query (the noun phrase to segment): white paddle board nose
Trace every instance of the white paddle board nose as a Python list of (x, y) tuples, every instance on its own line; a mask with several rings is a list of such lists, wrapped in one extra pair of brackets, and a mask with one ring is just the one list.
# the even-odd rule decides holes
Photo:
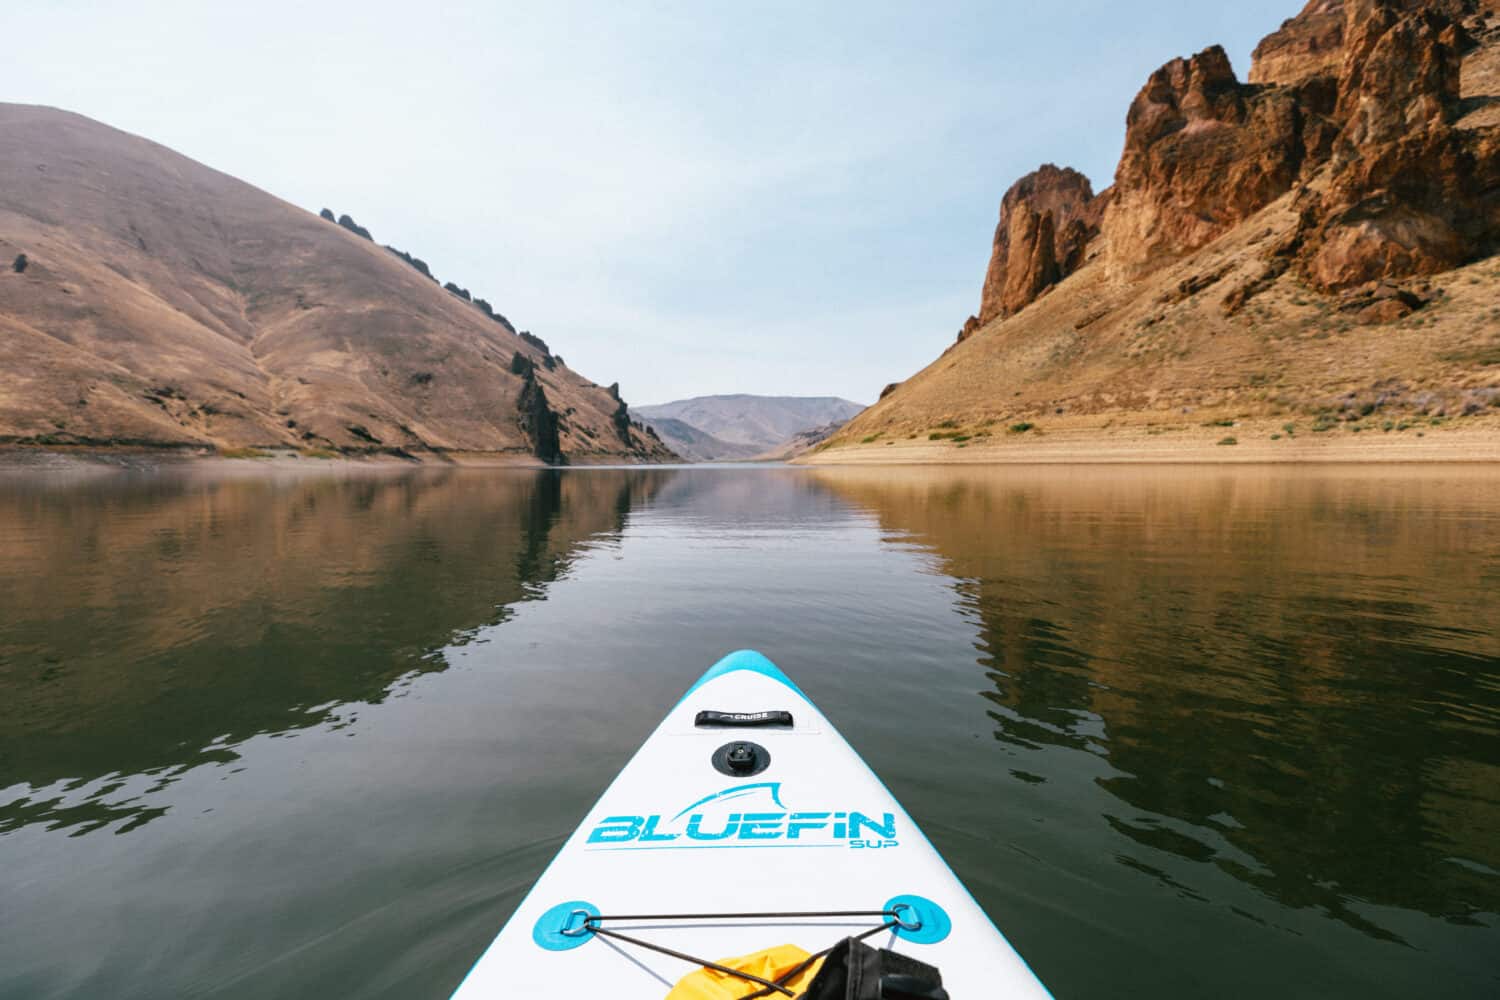
[(609, 995), (626, 1000), (661, 1000), (678, 980), (704, 963), (790, 943), (817, 954), (846, 937), (868, 934), (868, 943), (900, 952), (940, 969), (945, 986), (956, 999), (1050, 996), (886, 788), (786, 673), (758, 651), (740, 650), (719, 660), (692, 685), (598, 801), (456, 992), (457, 999), (584, 996), (608, 983)]

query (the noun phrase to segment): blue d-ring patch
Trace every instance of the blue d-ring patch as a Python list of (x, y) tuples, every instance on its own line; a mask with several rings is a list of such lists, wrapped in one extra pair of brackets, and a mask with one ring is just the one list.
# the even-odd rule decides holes
[(899, 923), (894, 932), (897, 937), (917, 944), (936, 944), (947, 938), (952, 928), (951, 918), (938, 904), (924, 897), (913, 895), (900, 895), (888, 900), (882, 909), (895, 912), (896, 916), (892, 918)]
[(587, 918), (600, 915), (599, 909), (592, 904), (584, 901), (570, 901), (553, 906), (540, 916), (533, 928), (532, 937), (537, 946), (550, 951), (565, 951), (581, 946), (596, 936), (586, 922)]

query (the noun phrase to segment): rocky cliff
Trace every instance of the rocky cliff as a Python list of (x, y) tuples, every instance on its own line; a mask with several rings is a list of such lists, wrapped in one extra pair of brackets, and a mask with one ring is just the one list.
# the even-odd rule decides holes
[(1004, 196), (990, 266), (985, 279), (978, 322), (985, 325), (998, 317), (1013, 315), (1082, 265), (1087, 244), (1097, 235), (1106, 198), (1096, 198), (1089, 180), (1082, 173), (1048, 164), (1017, 182)]
[[(880, 432), (1029, 414), (1074, 420), (1087, 413), (1129, 413), (1258, 399), (1268, 411), (1320, 410), (1339, 392), (1400, 384), (1381, 399), (1445, 398), (1467, 411), (1471, 394), (1499, 382), (1489, 364), (1500, 345), (1500, 281), (1490, 262), (1500, 242), (1500, 0), (1314, 0), (1259, 45), (1246, 83), (1238, 79), (1222, 47), (1171, 60), (1150, 76), (1127, 110), (1124, 148), (1111, 188), (1096, 196), (1082, 174), (1048, 165), (1007, 192), (977, 315), (966, 324), (954, 350), (886, 395), (832, 442), (836, 446)], [(1347, 337), (1341, 371), (1327, 373), (1306, 361), (1332, 336)], [(1420, 337), (1393, 336), (1394, 323), (1423, 330)]]
[(619, 397), (566, 367), (542, 342), (451, 282), (445, 291), (418, 257), (380, 245), (349, 216), (314, 215), (148, 141), (54, 109), (0, 104), (0, 256), (10, 265), (0, 271), (0, 444), (178, 447), (190, 449), (282, 448), (437, 457), (467, 452), (512, 456), (518, 461), (633, 461), (671, 458), (657, 438), (625, 419)]
[[(1463, 127), (1463, 58), (1494, 40), (1491, 0), (1315, 0), (1257, 48), (1249, 83), (1239, 82), (1222, 47), (1171, 61), (1154, 73), (1129, 107), (1124, 150), (1100, 225), (1104, 263), (1119, 277), (1131, 278), (1208, 244), (1296, 188), (1303, 220), (1283, 256), (1295, 256), (1305, 275), (1325, 289), (1342, 289), (1375, 279), (1439, 273), (1493, 250), (1500, 235), (1500, 140), (1492, 129)], [(1018, 311), (1081, 264), (1089, 234), (1085, 178), (1050, 166), (1012, 187), (1002, 206), (1002, 225), (982, 297), (981, 324)], [(1076, 238), (1048, 253), (1066, 218)]]
[(1116, 173), (1114, 195), (1102, 227), (1107, 267), (1124, 278), (1134, 277), (1179, 254), (1198, 249), (1244, 221), (1290, 189), (1308, 164), (1327, 158), (1334, 134), (1323, 113), (1331, 111), (1331, 95), (1321, 81), (1282, 87), (1265, 88), (1238, 83), (1225, 50), (1216, 46), (1188, 59), (1176, 59), (1159, 69), (1136, 97), (1128, 112), (1125, 149)]

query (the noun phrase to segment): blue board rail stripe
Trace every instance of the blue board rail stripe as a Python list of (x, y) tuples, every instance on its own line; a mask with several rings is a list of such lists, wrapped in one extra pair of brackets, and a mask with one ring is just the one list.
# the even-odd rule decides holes
[(679, 701), (679, 705), (708, 682), (730, 673), (746, 670), (763, 675), (785, 686), (810, 705), (811, 700), (785, 673), (763, 654), (753, 650), (740, 650), (725, 656), (700, 677)]

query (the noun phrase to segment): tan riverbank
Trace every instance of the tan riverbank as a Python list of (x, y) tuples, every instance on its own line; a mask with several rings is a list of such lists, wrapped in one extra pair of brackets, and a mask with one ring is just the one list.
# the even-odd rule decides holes
[(1103, 427), (1072, 426), (1036, 427), (1019, 434), (1000, 427), (942, 432), (951, 436), (933, 441), (928, 434), (893, 439), (882, 437), (816, 451), (795, 459), (796, 465), (979, 464), (1101, 464), (1350, 463), (1500, 463), (1500, 419), (1476, 418), (1453, 422), (1414, 421), (1403, 430), (1374, 427), (1356, 433), (1338, 426), (1318, 433), (1304, 420), (1288, 434), (1283, 420), (1248, 421), (1226, 426), (1203, 426), (1189, 423)]
[(208, 450), (131, 447), (47, 447), (12, 446), (0, 448), (0, 473), (32, 471), (69, 471), (76, 472), (126, 470), (190, 469), (196, 472), (226, 473), (347, 470), (394, 471), (417, 467), (542, 468), (543, 464), (530, 455), (510, 453), (468, 452), (425, 454), (411, 460), (388, 454), (354, 454), (330, 453), (324, 456), (312, 456), (287, 449), (228, 455)]

